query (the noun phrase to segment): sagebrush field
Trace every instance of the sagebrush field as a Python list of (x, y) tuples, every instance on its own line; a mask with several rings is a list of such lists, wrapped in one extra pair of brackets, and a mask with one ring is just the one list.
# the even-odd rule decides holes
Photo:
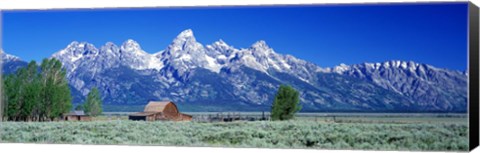
[(184, 122), (140, 122), (124, 120), (116, 121), (74, 122), (1, 122), (0, 127), (0, 142), (32, 143), (60, 143), (83, 144), (110, 144), (133, 145), (196, 146), (239, 147), (288, 148), (342, 149), (391, 150), (467, 151), (468, 147), (468, 125), (463, 123), (433, 124), (392, 124), (332, 123), (305, 121), (300, 120), (286, 121), (268, 121), (246, 122), (214, 123)]

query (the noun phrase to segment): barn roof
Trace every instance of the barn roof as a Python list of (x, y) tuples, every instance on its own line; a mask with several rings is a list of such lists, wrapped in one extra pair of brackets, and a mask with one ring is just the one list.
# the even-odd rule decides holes
[(173, 102), (169, 101), (150, 101), (145, 107), (144, 112), (163, 112), (168, 105), (173, 105), (176, 110), (178, 111), (178, 109), (177, 107)]
[(155, 112), (139, 112), (137, 113), (129, 114), (129, 116), (147, 116), (155, 114)]
[(83, 112), (85, 111), (73, 111), (69, 113), (66, 115), (77, 116), (82, 116), (87, 115)]

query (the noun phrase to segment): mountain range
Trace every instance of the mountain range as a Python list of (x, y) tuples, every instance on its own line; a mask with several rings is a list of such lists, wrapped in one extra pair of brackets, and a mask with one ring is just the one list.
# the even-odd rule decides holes
[[(390, 60), (377, 63), (365, 63), (350, 65), (341, 64), (330, 68), (323, 68), (311, 62), (299, 59), (291, 55), (278, 54), (263, 40), (258, 41), (247, 48), (234, 48), (222, 40), (206, 45), (197, 42), (191, 29), (187, 29), (179, 34), (165, 49), (153, 54), (146, 53), (135, 40), (128, 40), (119, 46), (110, 42), (98, 48), (89, 43), (75, 41), (51, 56), (60, 60), (67, 71), (67, 77), (71, 87), (75, 103), (80, 103), (93, 86), (101, 91), (104, 106), (127, 106), (144, 105), (150, 100), (173, 100), (185, 111), (256, 111), (269, 110), (278, 87), (282, 84), (290, 85), (300, 92), (302, 111), (344, 111), (367, 112), (467, 112), (467, 73), (461, 71), (438, 68), (431, 65), (409, 61)], [(2, 54), (3, 73), (11, 73), (27, 63), (12, 55)]]

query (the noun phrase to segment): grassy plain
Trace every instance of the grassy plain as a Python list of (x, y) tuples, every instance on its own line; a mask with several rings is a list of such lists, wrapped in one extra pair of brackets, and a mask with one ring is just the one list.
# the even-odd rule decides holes
[(301, 116), (291, 121), (262, 121), (248, 122), (242, 121), (225, 123), (221, 122), (206, 123), (196, 122), (153, 122), (131, 121), (126, 120), (124, 116), (100, 116), (95, 122), (45, 122), (41, 123), (25, 122), (1, 122), (0, 127), (0, 142), (37, 143), (63, 143), (86, 144), (152, 145), (175, 146), (202, 146), (227, 147), (291, 148), (338, 149), (389, 150), (468, 151), (468, 125), (465, 117), (399, 117), (395, 118), (375, 117), (368, 118), (355, 116), (351, 117), (335, 117), (334, 121), (331, 116), (317, 117)]

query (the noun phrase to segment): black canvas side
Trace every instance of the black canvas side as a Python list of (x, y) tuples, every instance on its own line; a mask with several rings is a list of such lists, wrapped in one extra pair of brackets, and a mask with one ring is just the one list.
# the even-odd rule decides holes
[(469, 1), (469, 42), (468, 40), (469, 53), (469, 103), (468, 101), (469, 107), (469, 149), (472, 150), (479, 145), (479, 9), (476, 5)]

